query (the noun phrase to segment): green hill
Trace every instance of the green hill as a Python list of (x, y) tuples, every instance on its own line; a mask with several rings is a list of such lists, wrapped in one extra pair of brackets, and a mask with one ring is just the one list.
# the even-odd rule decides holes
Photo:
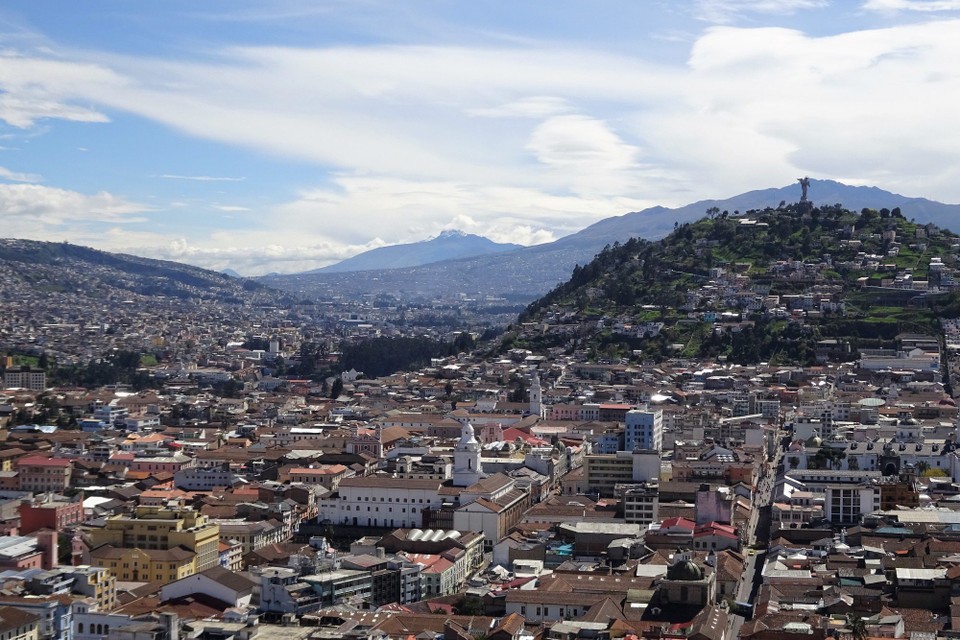
[(593, 357), (657, 360), (672, 356), (708, 358), (722, 357), (738, 363), (769, 362), (811, 364), (836, 342), (831, 358), (854, 358), (859, 348), (894, 346), (899, 332), (937, 333), (937, 314), (955, 314), (957, 295), (951, 292), (957, 265), (958, 237), (954, 233), (905, 219), (897, 209), (850, 211), (839, 205), (812, 208), (802, 204), (737, 214), (711, 209), (701, 221), (676, 225), (672, 233), (657, 242), (632, 239), (606, 247), (592, 262), (575, 268), (572, 277), (526, 309), (519, 319), (520, 324), (505, 336), (504, 347), (562, 348), (570, 353), (585, 348)]

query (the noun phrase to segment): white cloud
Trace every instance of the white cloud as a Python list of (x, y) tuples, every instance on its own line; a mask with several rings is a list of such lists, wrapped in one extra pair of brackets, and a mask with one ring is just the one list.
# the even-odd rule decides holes
[(639, 149), (626, 143), (601, 120), (578, 115), (563, 115), (549, 118), (535, 128), (527, 146), (540, 163), (561, 175), (564, 183), (577, 193), (607, 193), (630, 192), (636, 183), (640, 168), (637, 161)]
[(472, 217), (466, 214), (457, 214), (451, 222), (443, 227), (444, 230), (454, 230), (469, 231), (478, 227), (478, 222)]
[(0, 166), (0, 179), (16, 182), (24, 182), (31, 183), (40, 182), (43, 180), (42, 176), (35, 174), (12, 171), (4, 167)]
[(2, 51), (0, 58), (0, 119), (13, 127), (24, 129), (31, 127), (40, 119), (61, 119), (80, 122), (108, 122), (109, 118), (101, 112), (88, 106), (77, 104), (75, 99), (86, 94), (90, 89), (86, 82), (91, 82), (99, 88), (117, 85), (119, 78), (110, 71), (100, 66), (73, 62), (65, 62), (34, 57), (28, 58), (9, 51)]
[(551, 242), (557, 239), (556, 235), (550, 231), (540, 228), (535, 228), (528, 225), (519, 224), (515, 225), (503, 224), (505, 225), (497, 225), (487, 228), (483, 235), (497, 242), (517, 244), (525, 246), (529, 246)]
[(443, 230), (458, 230), (483, 236), (499, 243), (508, 243), (528, 246), (552, 242), (558, 238), (552, 231), (541, 228), (536, 228), (506, 217), (492, 224), (485, 221), (479, 222), (466, 215), (458, 215), (448, 224), (443, 226)]
[(883, 12), (914, 11), (921, 12), (935, 12), (960, 11), (960, 0), (868, 0), (863, 3), (863, 7), (868, 10)]
[[(274, 208), (268, 218), (272, 229), (296, 228), (298, 235), (319, 237), (334, 243), (362, 245), (374, 232), (392, 244), (421, 240), (436, 234), (443, 229), (456, 228), (490, 237), (495, 233), (498, 240), (524, 244), (553, 235), (566, 235), (602, 218), (654, 204), (643, 200), (592, 194), (553, 195), (538, 189), (451, 181), (415, 181), (383, 176), (339, 175), (332, 188), (306, 190), (298, 199)], [(520, 230), (517, 238), (507, 237), (514, 230)], [(475, 212), (483, 212), (481, 219)]]
[(210, 205), (215, 209), (219, 211), (226, 212), (247, 212), (252, 210), (248, 207), (233, 205)]
[[(310, 50), (286, 48), (243, 48), (224, 50), (218, 62), (167, 62), (138, 58), (102, 57), (97, 65), (77, 64), (73, 71), (88, 82), (65, 81), (60, 74), (45, 75), (41, 59), (23, 57), (5, 61), (18, 69), (6, 75), (33, 76), (46, 94), (131, 112), (175, 128), (190, 135), (349, 170), (390, 173), (410, 178), (463, 177), (509, 179), (517, 174), (505, 164), (522, 156), (514, 140), (515, 127), (508, 116), (539, 118), (569, 110), (581, 99), (595, 100), (599, 94), (616, 103), (639, 104), (662, 70), (629, 57), (551, 47), (542, 49), (378, 46), (365, 48), (346, 47)], [(0, 87), (16, 93), (23, 87), (0, 76)], [(479, 114), (489, 115), (490, 126), (476, 127)], [(109, 65), (112, 75), (100, 71)]]
[(90, 195), (68, 190), (32, 184), (0, 184), (0, 220), (10, 223), (17, 220), (38, 222), (44, 225), (61, 225), (66, 223), (91, 222), (129, 222), (135, 220), (130, 215), (150, 211), (149, 207), (135, 203), (106, 192)]
[[(283, 272), (299, 272), (313, 269), (340, 261), (358, 253), (382, 246), (382, 242), (376, 241), (362, 245), (348, 246), (322, 242), (290, 243), (288, 238), (281, 243), (273, 243), (269, 234), (265, 239), (262, 234), (234, 233), (215, 234), (216, 244), (198, 244), (184, 237), (140, 236), (133, 234), (128, 237), (118, 231), (115, 237), (116, 243), (126, 245), (135, 254), (157, 258), (185, 262), (216, 270), (232, 268), (245, 275), (256, 276), (276, 271)], [(130, 244), (139, 240), (140, 245)]]
[(829, 5), (828, 0), (697, 0), (694, 11), (698, 19), (714, 23), (728, 23), (748, 13), (790, 15), (802, 10), (822, 8)]
[[(934, 184), (943, 199), (956, 200), (960, 194), (951, 184), (960, 174), (960, 164), (950, 156), (960, 141), (960, 131), (942, 125), (954, 119), (952, 104), (960, 99), (960, 86), (951, 61), (960, 56), (959, 21), (946, 21), (812, 38), (794, 30), (713, 28), (697, 44), (690, 57), (691, 77), (686, 109), (678, 108), (671, 132), (684, 130), (696, 132), (686, 140), (672, 139), (678, 149), (692, 150), (695, 139), (702, 145), (694, 157), (705, 164), (702, 176), (729, 174), (732, 189), (717, 194), (735, 193), (744, 184), (743, 175), (763, 185), (772, 168), (778, 176), (791, 169), (820, 176), (859, 175), (888, 189), (913, 184), (907, 191), (926, 193)], [(679, 121), (687, 116), (696, 116), (688, 122)]]
[(0, 119), (12, 126), (19, 128), (30, 128), (37, 120), (48, 118), (70, 120), (80, 122), (109, 122), (108, 118), (103, 114), (94, 110), (43, 98), (36, 95), (31, 96), (0, 94)]
[(467, 109), (467, 113), (472, 116), (495, 118), (541, 118), (569, 112), (573, 109), (565, 98), (546, 96), (536, 96), (524, 98), (505, 104), (493, 107)]

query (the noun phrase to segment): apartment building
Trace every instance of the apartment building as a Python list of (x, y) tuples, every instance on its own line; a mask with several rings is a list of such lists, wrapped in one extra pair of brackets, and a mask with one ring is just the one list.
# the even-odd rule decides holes
[(206, 516), (189, 509), (169, 509), (161, 507), (140, 506), (132, 516), (119, 515), (108, 518), (103, 528), (91, 528), (86, 530), (90, 550), (89, 555), (98, 564), (110, 568), (120, 580), (135, 580), (153, 579), (166, 581), (176, 580), (217, 565), (219, 561), (218, 548), (220, 529), (218, 525), (207, 520)]

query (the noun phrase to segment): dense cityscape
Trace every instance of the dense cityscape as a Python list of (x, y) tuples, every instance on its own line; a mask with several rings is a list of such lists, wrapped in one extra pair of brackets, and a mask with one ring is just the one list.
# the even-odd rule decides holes
[(954, 126), (960, 101), (960, 0), (559, 0), (549, 3), (392, 0), (166, 0), (159, 2), (45, 0), (0, 2), (0, 640), (960, 640), (960, 127)]
[[(960, 323), (941, 317), (931, 324), (920, 300), (952, 301), (960, 244), (950, 231), (906, 221), (899, 211), (817, 209), (804, 200), (793, 206), (730, 216), (715, 210), (656, 245), (631, 242), (606, 251), (507, 326), (465, 321), (469, 298), (448, 301), (452, 316), (399, 301), (284, 302), (282, 292), (256, 291), (260, 303), (132, 293), (78, 308), (67, 289), (53, 295), (18, 281), (13, 262), (1, 293), (5, 299), (0, 514), (1, 619), (37, 638), (441, 638), (625, 638), (668, 639), (932, 637), (955, 629), (960, 483), (960, 417), (951, 391)], [(713, 260), (733, 249), (712, 237), (730, 233), (738, 257), (774, 241), (763, 234), (777, 226), (787, 247), (793, 218), (805, 229), (834, 224), (845, 232), (797, 243), (797, 255), (774, 255), (769, 263)], [(683, 257), (686, 243), (699, 249), (701, 284), (667, 300), (658, 273), (691, 277), (666, 265)], [(370, 347), (366, 367), (381, 368), (407, 358), (422, 365), (371, 376), (346, 361)], [(865, 328), (881, 314), (868, 300), (899, 308), (900, 319), (872, 337)], [(760, 361), (767, 323), (777, 323), (777, 361)], [(623, 263), (650, 272), (625, 294)], [(851, 335), (824, 336), (834, 322)]]

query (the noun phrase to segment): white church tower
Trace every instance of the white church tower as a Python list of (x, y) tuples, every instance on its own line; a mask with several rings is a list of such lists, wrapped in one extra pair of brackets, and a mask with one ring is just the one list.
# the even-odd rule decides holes
[(543, 418), (545, 417), (545, 411), (542, 400), (542, 390), (538, 372), (534, 372), (533, 378), (531, 386), (529, 390), (529, 414)]
[(465, 422), (462, 428), (462, 435), (455, 448), (454, 455), (453, 485), (459, 487), (469, 487), (476, 483), (484, 477), (481, 466), (481, 450), (480, 445), (475, 436), (474, 429), (470, 422)]

